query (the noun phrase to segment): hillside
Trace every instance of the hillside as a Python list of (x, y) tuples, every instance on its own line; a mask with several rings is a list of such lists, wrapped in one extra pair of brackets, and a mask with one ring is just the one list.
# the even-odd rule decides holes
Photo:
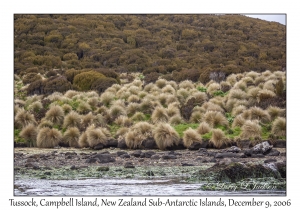
[[(286, 68), (286, 27), (278, 23), (255, 19), (240, 15), (48, 15), (14, 15), (14, 30), (15, 37), (14, 44), (15, 51), (14, 60), (14, 72), (18, 74), (27, 70), (32, 71), (32, 67), (38, 67), (38, 72), (44, 73), (52, 69), (91, 69), (103, 68), (120, 72), (140, 72), (146, 75), (154, 71), (160, 74), (169, 74), (175, 71), (179, 72), (193, 69), (198, 76), (205, 71), (223, 72), (226, 74), (253, 71), (261, 72), (266, 70), (277, 71)], [(165, 78), (170, 78), (171, 74)]]

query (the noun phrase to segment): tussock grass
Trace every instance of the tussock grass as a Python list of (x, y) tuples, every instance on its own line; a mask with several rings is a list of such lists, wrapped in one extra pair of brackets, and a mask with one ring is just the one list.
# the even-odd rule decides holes
[(233, 129), (235, 127), (242, 127), (245, 122), (246, 121), (242, 115), (243, 114), (240, 114), (236, 116), (233, 121), (232, 125)]
[(185, 131), (184, 130), (183, 137), (183, 143), (186, 148), (189, 148), (193, 143), (197, 142), (201, 144), (202, 144), (202, 138), (200, 134), (195, 130), (191, 128), (190, 128)]
[(36, 146), (37, 130), (36, 125), (32, 124), (29, 124), (25, 126), (20, 133), (20, 137), (24, 138), (26, 141), (28, 145), (28, 146), (32, 147), (30, 146)]
[(72, 111), (72, 107), (68, 104), (63, 104), (62, 107), (63, 110), (65, 115), (71, 112)]
[(146, 116), (141, 112), (136, 112), (131, 118), (131, 120), (136, 121), (145, 121), (146, 120)]
[(73, 111), (70, 112), (70, 113), (65, 116), (63, 124), (63, 128), (74, 127), (79, 127), (81, 121), (81, 117), (77, 112)]
[(267, 111), (269, 114), (271, 118), (271, 120), (273, 120), (278, 117), (284, 117), (285, 115), (285, 109), (282, 109), (278, 107), (274, 106), (269, 106), (267, 109)]
[(184, 121), (181, 116), (176, 114), (177, 115), (172, 115), (174, 116), (170, 117), (168, 123), (172, 125), (177, 125), (183, 123), (184, 123)]
[(168, 147), (170, 147), (174, 145), (178, 145), (180, 141), (179, 135), (178, 134), (172, 126), (166, 123), (159, 123), (155, 128), (153, 132), (154, 132), (154, 138), (157, 145), (159, 149), (164, 150)]
[(214, 147), (218, 148), (218, 149), (228, 145), (230, 144), (230, 140), (227, 138), (226, 137), (224, 132), (220, 129), (212, 129), (212, 134), (211, 138), (209, 142), (211, 142), (214, 146)]
[(189, 90), (195, 88), (195, 86), (193, 82), (189, 80), (185, 80), (179, 83), (179, 88), (181, 88)]
[(94, 126), (90, 126), (86, 131), (87, 139), (88, 146), (92, 148), (101, 143), (101, 144), (106, 145), (107, 143), (107, 137), (102, 131), (100, 128), (95, 128)]
[(258, 123), (257, 121), (246, 120), (244, 124), (241, 128), (242, 132), (241, 134), (241, 138), (245, 139), (256, 138), (261, 138), (261, 127)]
[(286, 119), (282, 117), (277, 117), (279, 118), (276, 118), (272, 124), (272, 129), (271, 133), (277, 136), (284, 137), (286, 137)]
[(109, 114), (112, 119), (113, 120), (114, 120), (118, 117), (122, 115), (126, 115), (126, 109), (119, 105), (115, 105), (111, 106), (111, 107), (109, 111)]
[(200, 123), (203, 115), (204, 114), (198, 111), (196, 111), (192, 112), (192, 113), (189, 120), (190, 123)]
[(37, 137), (37, 147), (42, 148), (52, 148), (58, 146), (58, 145), (62, 140), (62, 135), (60, 131), (54, 128), (51, 129), (47, 127), (44, 127), (39, 130)]
[(197, 129), (197, 132), (201, 135), (208, 133), (211, 131), (211, 128), (209, 124), (205, 122), (201, 122)]
[(89, 144), (87, 140), (87, 134), (88, 133), (84, 132), (80, 135), (78, 143), (79, 147), (84, 148), (90, 147), (89, 146)]
[(168, 116), (166, 109), (162, 107), (158, 106), (159, 107), (156, 107), (151, 116), (151, 119), (153, 123), (166, 122), (168, 122), (169, 117)]
[(255, 107), (251, 107), (249, 110), (251, 113), (251, 120), (258, 120), (262, 122), (263, 123), (267, 123), (271, 121), (271, 118), (267, 111), (264, 110), (258, 107), (254, 106)]
[(104, 105), (108, 107), (113, 100), (114, 99), (114, 95), (109, 92), (104, 92), (102, 95), (101, 93), (100, 100)]
[(148, 138), (153, 136), (152, 131), (153, 127), (154, 126), (146, 122), (139, 122), (137, 123), (131, 127), (131, 128), (127, 133), (125, 137), (125, 142), (128, 148), (135, 149), (133, 148), (138, 148), (142, 143), (142, 142)]
[(132, 124), (132, 120), (130, 119), (126, 116), (119, 116), (118, 119), (117, 117), (115, 121), (114, 121), (117, 125), (125, 127), (130, 127)]
[(77, 147), (75, 148), (79, 147), (79, 142), (80, 132), (78, 128), (76, 127), (69, 127), (64, 134), (63, 139), (63, 141), (69, 145), (71, 147)]
[(22, 108), (20, 108), (16, 114), (15, 118), (15, 122), (18, 128), (22, 128), (28, 125), (29, 124), (36, 124), (36, 121), (33, 115), (29, 113)]
[(207, 122), (211, 127), (215, 127), (219, 125), (227, 127), (228, 125), (228, 121), (224, 115), (220, 112), (216, 111), (208, 111), (204, 114), (203, 119), (203, 121)]

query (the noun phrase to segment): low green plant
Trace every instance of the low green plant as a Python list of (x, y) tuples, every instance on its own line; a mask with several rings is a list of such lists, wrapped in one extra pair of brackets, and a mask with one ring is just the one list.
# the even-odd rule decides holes
[(185, 124), (181, 124), (175, 125), (173, 126), (175, 130), (179, 135), (182, 139), (183, 135), (184, 131), (185, 131), (189, 128), (195, 129), (200, 125), (196, 123), (192, 123), (188, 124), (184, 123)]
[(201, 92), (206, 92), (207, 90), (207, 88), (203, 87), (199, 87), (201, 86), (197, 87), (197, 91), (198, 90)]

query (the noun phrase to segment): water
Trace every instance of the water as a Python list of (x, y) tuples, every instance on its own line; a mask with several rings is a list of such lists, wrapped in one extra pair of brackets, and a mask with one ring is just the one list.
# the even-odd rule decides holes
[(254, 195), (275, 196), (285, 196), (286, 191), (263, 190), (249, 191), (203, 191), (199, 189), (202, 184), (200, 183), (188, 183), (180, 180), (172, 179), (128, 179), (91, 179), (69, 180), (56, 180), (34, 179), (20, 179), (14, 181), (15, 188), (14, 192), (15, 196), (93, 196), (136, 196), (140, 195), (145, 196), (159, 196), (163, 195), (174, 196), (188, 196), (226, 196), (241, 195), (250, 196)]

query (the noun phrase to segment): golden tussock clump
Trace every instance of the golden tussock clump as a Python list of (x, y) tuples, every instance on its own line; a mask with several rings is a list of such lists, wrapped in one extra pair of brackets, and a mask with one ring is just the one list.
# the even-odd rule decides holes
[(258, 123), (257, 121), (246, 120), (244, 124), (241, 128), (242, 132), (241, 134), (241, 138), (245, 139), (256, 138), (261, 138), (261, 127)]
[(94, 126), (90, 126), (86, 131), (87, 139), (88, 146), (92, 148), (101, 143), (101, 144), (106, 145), (107, 143), (107, 137), (100, 128), (95, 128)]
[(179, 88), (183, 88), (189, 90), (195, 88), (194, 83), (192, 81), (188, 80), (185, 80), (179, 83)]
[(214, 146), (214, 147), (218, 148), (218, 149), (228, 145), (230, 144), (230, 140), (227, 138), (226, 137), (224, 133), (221, 129), (212, 129), (212, 136), (209, 142), (211, 142)]
[(166, 123), (159, 123), (155, 128), (153, 132), (154, 132), (154, 138), (157, 145), (159, 149), (163, 150), (169, 147), (176, 145), (178, 145), (180, 141), (179, 135), (178, 134), (173, 127)]
[(87, 140), (87, 134), (88, 133), (84, 132), (80, 135), (79, 139), (78, 144), (80, 148), (84, 148), (89, 147), (89, 144)]
[(171, 117), (175, 116), (176, 115), (180, 115), (180, 111), (178, 107), (178, 103), (174, 102), (174, 103), (169, 104), (166, 110), (168, 116)]
[(153, 125), (150, 124), (146, 122), (138, 122), (130, 128), (125, 137), (125, 142), (127, 146), (127, 147), (132, 149), (137, 148), (141, 145), (144, 140), (153, 136), (152, 133)]
[(204, 115), (202, 119), (203, 119), (203, 121), (207, 122), (211, 127), (215, 127), (219, 125), (228, 127), (228, 121), (224, 115), (220, 112), (216, 111), (207, 111)]
[(208, 97), (206, 93), (202, 92), (198, 92), (200, 91), (193, 93), (192, 95), (187, 98), (187, 101), (192, 98), (195, 98), (197, 102), (197, 104), (201, 105), (208, 100)]
[(158, 106), (159, 107), (156, 107), (151, 116), (151, 119), (153, 123), (166, 122), (168, 121), (168, 115), (166, 109), (162, 107)]
[(239, 105), (235, 107), (234, 107), (232, 111), (232, 116), (236, 116), (244, 112), (247, 108), (247, 107), (243, 105)]
[(146, 117), (142, 112), (136, 112), (131, 118), (131, 120), (136, 121), (143, 121), (147, 118)]
[(81, 100), (78, 106), (76, 111), (77, 111), (81, 114), (85, 114), (91, 111), (92, 111), (92, 109), (90, 105), (86, 102)]
[(71, 112), (72, 111), (72, 107), (68, 104), (63, 104), (62, 107), (63, 110), (65, 115)]
[(79, 92), (74, 90), (70, 90), (66, 91), (67, 92), (63, 95), (66, 97), (71, 99), (72, 98), (78, 94), (79, 94)]
[(180, 103), (184, 103), (186, 100), (190, 95), (189, 91), (183, 88), (180, 88), (177, 92), (177, 97)]
[(258, 102), (271, 98), (276, 97), (276, 95), (273, 91), (265, 89), (261, 90), (260, 90), (257, 95), (257, 98)]
[(137, 112), (141, 110), (141, 111), (145, 113), (145, 110), (146, 112), (149, 108), (150, 110), (151, 104), (151, 103), (147, 101), (148, 102), (142, 102), (141, 105), (137, 103), (133, 102), (128, 104), (128, 105), (126, 109), (128, 115), (133, 115)]
[(16, 114), (15, 118), (15, 122), (18, 128), (22, 128), (29, 124), (36, 124), (36, 122), (34, 116), (26, 111), (22, 108), (20, 108)]
[(97, 106), (99, 102), (98, 97), (92, 97), (88, 99), (87, 102), (90, 106), (95, 107)]
[(233, 129), (235, 127), (242, 127), (245, 122), (246, 121), (242, 115), (243, 114), (240, 114), (236, 116), (233, 121), (232, 125)]
[(43, 106), (41, 102), (40, 101), (36, 101), (34, 102), (28, 106), (28, 110), (32, 111), (37, 112), (41, 109), (43, 108)]
[(170, 84), (169, 84), (165, 86), (162, 90), (163, 93), (166, 93), (174, 95), (176, 91)]
[(229, 99), (233, 99), (242, 100), (247, 98), (247, 96), (245, 92), (240, 89), (231, 89), (229, 93)]
[(199, 111), (196, 111), (192, 112), (192, 113), (189, 120), (190, 123), (200, 123), (203, 115), (204, 114)]
[(229, 82), (231, 85), (232, 86), (237, 82), (237, 78), (235, 74), (233, 74), (229, 75), (226, 79), (226, 82)]
[(255, 107), (251, 107), (249, 110), (251, 114), (251, 120), (258, 120), (262, 122), (263, 123), (267, 123), (271, 121), (271, 118), (267, 111), (264, 110), (258, 107), (254, 106)]
[(77, 112), (73, 111), (70, 112), (70, 113), (65, 116), (63, 124), (63, 128), (72, 127), (79, 127), (81, 121), (81, 117), (80, 116)]
[(177, 125), (183, 123), (184, 123), (184, 121), (181, 116), (182, 115), (177, 114), (173, 116), (169, 119), (168, 123), (172, 125)]
[(112, 119), (113, 120), (114, 120), (118, 117), (122, 115), (126, 115), (126, 111), (125, 108), (121, 107), (123, 106), (118, 105), (114, 105), (112, 106), (111, 106), (109, 110), (109, 114)]
[(47, 127), (44, 127), (39, 130), (37, 137), (37, 147), (42, 148), (53, 148), (57, 146), (58, 146), (62, 139), (62, 135), (60, 131), (54, 128), (51, 129)]
[(109, 106), (113, 99), (114, 99), (114, 95), (109, 92), (107, 92), (103, 93), (100, 97), (100, 101), (106, 106)]
[(281, 117), (277, 117), (279, 118), (276, 118), (272, 124), (272, 134), (282, 137), (286, 137), (286, 119)]
[(139, 96), (135, 95), (132, 95), (128, 97), (127, 101), (130, 102), (134, 102), (138, 103), (140, 100)]
[(119, 116), (114, 122), (118, 125), (120, 126), (127, 127), (131, 126), (132, 124), (132, 120), (127, 117), (128, 116)]
[(209, 101), (210, 102), (206, 102), (201, 106), (207, 111), (217, 111), (223, 113), (224, 113), (224, 109), (220, 106)]
[(20, 133), (20, 137), (24, 138), (26, 141), (29, 147), (33, 146), (34, 147), (36, 146), (37, 130), (36, 126), (33, 124), (28, 124), (28, 125), (24, 127)]
[(125, 127), (120, 127), (122, 128), (118, 129), (115, 135), (116, 140), (117, 139), (121, 137), (124, 138), (125, 138), (126, 135), (129, 130), (129, 128)]
[(80, 132), (78, 128), (74, 127), (69, 127), (64, 134), (63, 141), (69, 145), (71, 147), (77, 147), (75, 148), (79, 147), (79, 142)]
[(152, 83), (147, 84), (144, 88), (144, 91), (149, 93), (150, 92), (151, 92), (155, 85)]
[(158, 79), (155, 83), (157, 87), (161, 89), (167, 85), (167, 80), (163, 79)]
[(205, 122), (201, 122), (197, 129), (197, 132), (201, 135), (208, 133), (211, 131), (211, 128), (209, 124)]
[(197, 142), (201, 144), (202, 144), (202, 139), (200, 134), (195, 130), (191, 128), (188, 128), (185, 132), (184, 130), (183, 137), (183, 143), (186, 148), (189, 148), (193, 143)]
[(213, 93), (221, 89), (221, 87), (219, 83), (214, 83), (216, 82), (212, 83), (208, 86), (207, 91), (210, 95), (213, 95)]
[(273, 120), (277, 118), (278, 117), (284, 117), (285, 115), (285, 109), (282, 109), (278, 107), (274, 106), (269, 106), (267, 109), (267, 111), (269, 114), (271, 118), (271, 120)]

